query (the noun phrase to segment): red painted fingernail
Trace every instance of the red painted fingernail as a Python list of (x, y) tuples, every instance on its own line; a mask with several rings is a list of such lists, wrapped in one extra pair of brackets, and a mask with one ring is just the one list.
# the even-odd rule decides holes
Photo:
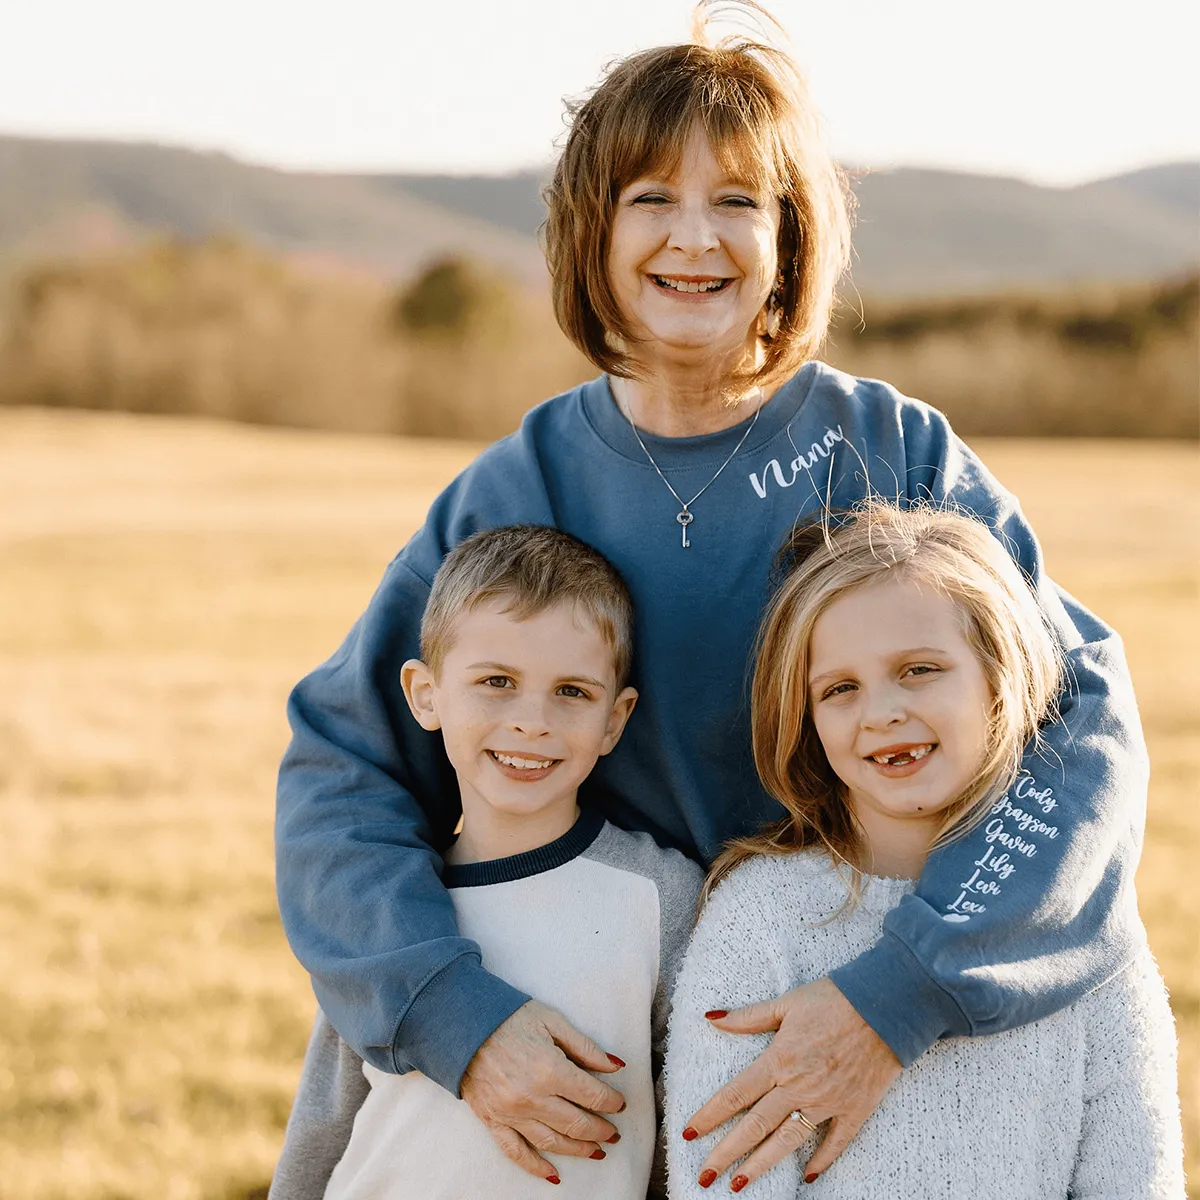
[(612, 1135), (609, 1139), (605, 1139), (607, 1144), (617, 1144), (621, 1140), (621, 1136), (619, 1132)]
[(682, 1131), (682, 1138), (686, 1141), (691, 1141), (696, 1139), (699, 1135), (695, 1129), (689, 1126)]
[(606, 1158), (605, 1152), (601, 1149), (597, 1148), (594, 1152), (591, 1153), (589, 1157), (594, 1160), (602, 1160)]
[(610, 1053), (606, 1056), (612, 1064), (618, 1068), (623, 1068), (627, 1065), (623, 1060)]
[(804, 1175), (804, 1181), (806, 1184), (810, 1184), (818, 1180), (819, 1174), (814, 1172)]
[(728, 1010), (720, 1009), (716, 1009), (707, 1012), (704, 1014), (707, 1020), (717, 1020), (722, 1019), (728, 1016)]
[(545, 1177), (547, 1182), (554, 1185), (559, 1185), (561, 1182), (560, 1178), (556, 1175), (552, 1175)]
[(738, 1175), (732, 1179), (730, 1187), (732, 1192), (740, 1192), (749, 1182), (749, 1178), (743, 1175)]
[(717, 1179), (717, 1171), (710, 1169), (706, 1169), (698, 1176), (698, 1183), (701, 1188), (708, 1188)]

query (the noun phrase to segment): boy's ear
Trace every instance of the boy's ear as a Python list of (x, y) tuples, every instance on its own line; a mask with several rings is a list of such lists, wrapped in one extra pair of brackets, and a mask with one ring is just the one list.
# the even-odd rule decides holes
[(638, 692), (633, 687), (626, 687), (619, 693), (612, 708), (600, 751), (601, 756), (606, 755), (614, 749), (620, 738), (638, 698)]
[(407, 702), (414, 718), (426, 731), (434, 731), (440, 729), (441, 725), (436, 709), (435, 681), (432, 672), (426, 664), (416, 659), (409, 659), (403, 664), (400, 674), (401, 685)]

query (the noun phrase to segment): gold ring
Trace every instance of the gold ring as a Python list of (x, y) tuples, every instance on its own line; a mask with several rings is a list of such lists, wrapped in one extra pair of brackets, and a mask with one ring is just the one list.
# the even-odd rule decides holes
[(819, 1127), (806, 1118), (801, 1111), (798, 1109), (792, 1111), (789, 1115), (789, 1120), (798, 1122), (811, 1132), (815, 1133), (819, 1132)]

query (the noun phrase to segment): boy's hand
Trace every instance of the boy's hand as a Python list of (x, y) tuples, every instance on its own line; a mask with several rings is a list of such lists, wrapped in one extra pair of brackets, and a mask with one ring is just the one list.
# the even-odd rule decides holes
[(831, 1121), (822, 1141), (804, 1168), (805, 1182), (811, 1182), (841, 1155), (902, 1069), (898, 1059), (827, 977), (797, 988), (774, 1000), (712, 1018), (715, 1027), (736, 1034), (776, 1031), (771, 1045), (692, 1117), (685, 1136), (703, 1136), (739, 1113), (745, 1114), (711, 1150), (701, 1174), (713, 1180), (745, 1155), (731, 1182), (737, 1192), (806, 1142), (809, 1133), (800, 1120), (788, 1119), (793, 1111), (815, 1124)]
[(475, 1054), (462, 1078), (461, 1094), (508, 1158), (532, 1175), (558, 1184), (555, 1168), (540, 1154), (551, 1153), (603, 1159), (600, 1143), (616, 1140), (617, 1129), (595, 1113), (617, 1113), (626, 1106), (622, 1094), (587, 1072), (613, 1073), (624, 1065), (579, 1032), (556, 1010), (530, 1000), (499, 1026)]

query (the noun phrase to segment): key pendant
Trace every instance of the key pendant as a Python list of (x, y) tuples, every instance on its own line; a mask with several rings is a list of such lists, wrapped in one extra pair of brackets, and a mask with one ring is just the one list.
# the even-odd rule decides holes
[(676, 518), (681, 527), (682, 537), (682, 547), (686, 549), (690, 547), (690, 543), (688, 537), (688, 526), (693, 522), (693, 516), (686, 508), (678, 513)]

